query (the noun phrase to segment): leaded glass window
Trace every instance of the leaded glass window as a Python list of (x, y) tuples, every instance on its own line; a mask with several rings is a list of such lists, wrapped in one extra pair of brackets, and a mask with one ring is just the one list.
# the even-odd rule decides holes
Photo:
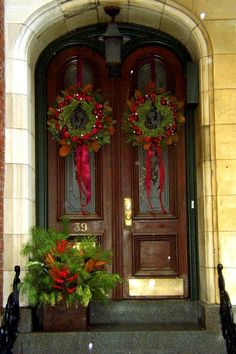
[[(87, 206), (82, 209), (81, 204), (85, 201), (81, 197), (79, 193), (78, 183), (77, 183), (74, 157), (73, 152), (65, 158), (65, 206), (64, 206), (66, 214), (76, 214), (82, 211), (84, 212), (95, 213), (95, 192), (95, 152), (90, 152), (90, 162), (91, 184), (91, 200)], [(77, 61), (67, 67), (64, 73), (64, 87), (66, 88), (72, 85), (77, 85), (78, 77), (78, 70), (80, 70), (81, 84), (82, 85), (89, 83), (93, 83), (93, 74), (91, 69), (88, 64), (81, 61), (79, 64)], [(77, 119), (74, 124), (78, 124), (78, 119)], [(81, 124), (82, 119), (79, 119), (79, 124)], [(79, 115), (82, 112), (76, 112), (77, 115)], [(82, 125), (87, 123), (83, 120)]]
[[(159, 175), (160, 163), (157, 153), (152, 157), (151, 170), (151, 196), (149, 201), (147, 197), (145, 185), (146, 167), (146, 152), (141, 145), (138, 148), (138, 161), (135, 162), (138, 166), (139, 209), (140, 214), (148, 214), (151, 210), (157, 212), (161, 212), (162, 210), (160, 203), (160, 198), (161, 196), (164, 209), (168, 212), (170, 210), (169, 199), (169, 167), (168, 150), (166, 147), (162, 149), (162, 155), (164, 171), (165, 171), (164, 188), (160, 196), (160, 181)], [(165, 66), (161, 62), (158, 57), (153, 56), (150, 60), (144, 61), (138, 69), (137, 74), (137, 82), (136, 87), (144, 94), (147, 84), (154, 81), (157, 89), (162, 88), (168, 88), (167, 78), (167, 74)], [(157, 128), (150, 125), (149, 129)], [(154, 121), (158, 124), (158, 118)]]

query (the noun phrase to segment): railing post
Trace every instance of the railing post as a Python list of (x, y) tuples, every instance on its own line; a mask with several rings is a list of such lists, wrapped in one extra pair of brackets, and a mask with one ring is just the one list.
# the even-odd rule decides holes
[(20, 273), (20, 266), (16, 265), (14, 269), (15, 271), (15, 275), (13, 283), (13, 292), (9, 295), (2, 322), (2, 326), (0, 328), (0, 354), (13, 354), (13, 345), (18, 333), (19, 313), (19, 293), (20, 277), (19, 279)]
[(236, 327), (234, 321), (234, 317), (232, 309), (232, 307), (229, 295), (225, 289), (225, 283), (224, 278), (222, 272), (223, 268), (223, 264), (218, 264), (217, 268), (218, 270), (218, 280), (220, 299), (220, 311), (221, 327), (223, 336), (226, 342), (227, 353), (230, 354), (236, 354)]

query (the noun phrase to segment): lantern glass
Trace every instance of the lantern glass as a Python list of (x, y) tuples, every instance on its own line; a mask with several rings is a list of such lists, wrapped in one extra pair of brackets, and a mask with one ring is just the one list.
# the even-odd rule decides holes
[(108, 24), (107, 29), (103, 36), (103, 38), (105, 45), (105, 59), (107, 64), (110, 65), (116, 65), (121, 63), (121, 48), (123, 36), (120, 32), (117, 25), (113, 20), (112, 22)]
[(106, 37), (105, 40), (105, 59), (107, 64), (109, 65), (113, 65), (120, 64), (121, 62), (121, 41), (122, 41), (120, 37)]

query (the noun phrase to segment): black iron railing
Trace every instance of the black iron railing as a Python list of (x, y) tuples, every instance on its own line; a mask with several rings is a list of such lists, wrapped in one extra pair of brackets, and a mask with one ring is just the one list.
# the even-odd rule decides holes
[(232, 309), (232, 307), (229, 295), (225, 289), (225, 283), (224, 278), (222, 272), (223, 268), (223, 264), (218, 264), (217, 268), (218, 270), (218, 281), (220, 297), (220, 313), (221, 325), (222, 333), (226, 343), (227, 353), (230, 354), (236, 354), (236, 326), (234, 322), (234, 315)]
[(13, 283), (13, 292), (9, 295), (3, 317), (2, 324), (0, 328), (0, 354), (13, 354), (13, 346), (16, 339), (18, 333), (19, 313), (19, 293), (20, 277), (19, 279), (20, 273), (20, 267), (16, 265), (14, 269), (15, 271), (15, 275)]

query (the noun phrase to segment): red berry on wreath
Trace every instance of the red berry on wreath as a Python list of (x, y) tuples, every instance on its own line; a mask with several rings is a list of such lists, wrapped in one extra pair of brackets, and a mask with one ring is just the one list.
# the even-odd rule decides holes
[(99, 131), (98, 130), (97, 128), (93, 128), (92, 131), (93, 134), (95, 134)]
[(89, 134), (85, 134), (82, 138), (84, 140), (90, 139), (89, 138), (90, 136), (94, 134), (90, 133), (87, 133)]
[(103, 125), (100, 121), (98, 125), (96, 122), (96, 125), (98, 129), (102, 129), (103, 127)]
[(142, 96), (138, 97), (138, 99), (139, 105), (141, 103), (142, 105), (145, 101), (145, 100), (143, 96)]
[(138, 130), (135, 131), (135, 134), (139, 136), (140, 135), (142, 134), (142, 131), (138, 129)]
[(68, 131), (64, 130), (62, 133), (62, 137), (65, 139), (69, 138), (70, 137), (70, 133), (69, 135)]
[(166, 99), (163, 99), (159, 102), (163, 105), (166, 105), (167, 103)]
[(64, 101), (62, 101), (58, 103), (58, 107), (61, 108), (63, 108), (66, 104), (66, 102)]
[(135, 116), (133, 115), (128, 118), (128, 119), (131, 123), (135, 121)]
[(65, 97), (65, 100), (69, 103), (73, 98), (71, 95), (69, 95)]
[(155, 102), (156, 98), (156, 94), (155, 93), (151, 93), (150, 92), (149, 97), (152, 102)]
[(92, 97), (90, 96), (86, 96), (85, 99), (86, 102), (91, 102), (92, 101)]
[(101, 110), (103, 107), (104, 106), (100, 103), (97, 103), (96, 102), (95, 107), (97, 110)]

